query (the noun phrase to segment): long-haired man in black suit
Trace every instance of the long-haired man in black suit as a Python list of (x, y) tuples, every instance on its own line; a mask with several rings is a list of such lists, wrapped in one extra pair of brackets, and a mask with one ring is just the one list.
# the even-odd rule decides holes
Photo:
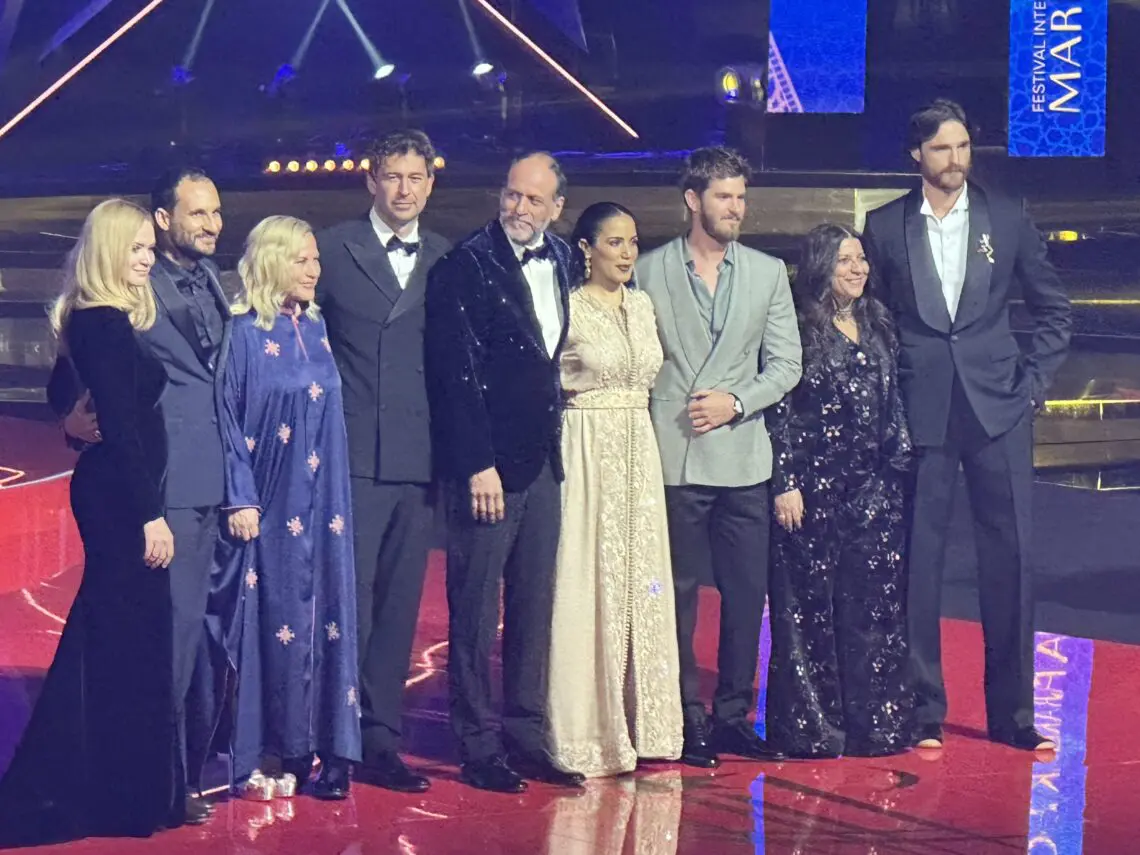
[[(1031, 751), (1056, 748), (1035, 730), (1033, 702), (1033, 608), (1030, 557), (1033, 418), (1067, 352), (1070, 335), (1070, 303), (1022, 201), (984, 189), (970, 180), (971, 136), (965, 111), (952, 101), (938, 100), (911, 117), (908, 148), (922, 175), (921, 188), (869, 214), (865, 230), (873, 287), (892, 309), (898, 325), (900, 345), (899, 379), (914, 444), (920, 453), (914, 499), (908, 582), (908, 620), (911, 668), (915, 691), (915, 736), (918, 747), (941, 748), (947, 704), (940, 659), (940, 597), (952, 503), (962, 467), (973, 514), (985, 648), (985, 685), (988, 731), (993, 740)], [(1032, 345), (1022, 353), (1009, 326), (1014, 282), (1019, 284), (1033, 323)]]

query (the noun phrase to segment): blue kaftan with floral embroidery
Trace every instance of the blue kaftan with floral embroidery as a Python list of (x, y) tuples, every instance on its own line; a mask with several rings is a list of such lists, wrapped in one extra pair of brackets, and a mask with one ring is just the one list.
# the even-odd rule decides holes
[(355, 590), (350, 488), (341, 381), (329, 347), (324, 320), (280, 315), (269, 332), (254, 326), (254, 314), (235, 317), (224, 387), (224, 436), (227, 477), (226, 508), (257, 507), (261, 512), (259, 537), (247, 544), (228, 537), (228, 522), (218, 556), (232, 608), (224, 618), (227, 650), (238, 679), (233, 739), (234, 779), (240, 781), (257, 768), (264, 754), (293, 760), (314, 753), (358, 761), (360, 756)]

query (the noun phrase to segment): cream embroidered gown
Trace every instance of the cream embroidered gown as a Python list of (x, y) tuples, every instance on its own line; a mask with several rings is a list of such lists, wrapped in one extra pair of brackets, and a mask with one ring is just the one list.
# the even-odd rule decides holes
[(663, 362), (651, 299), (642, 291), (626, 290), (621, 308), (609, 308), (580, 289), (571, 294), (569, 331), (559, 364), (566, 401), (561, 448), (567, 476), (562, 487), (563, 515), (556, 576), (548, 707), (552, 759), (558, 767), (596, 777), (632, 772), (639, 758), (674, 759), (680, 756), (683, 739), (673, 589), (660, 457), (648, 410), (649, 390)]

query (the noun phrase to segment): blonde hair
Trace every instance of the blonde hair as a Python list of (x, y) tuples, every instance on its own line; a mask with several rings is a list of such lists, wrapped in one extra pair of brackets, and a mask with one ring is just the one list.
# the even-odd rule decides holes
[(50, 308), (49, 317), (52, 329), (61, 338), (71, 312), (76, 309), (106, 306), (125, 311), (135, 330), (147, 330), (154, 324), (157, 311), (153, 291), (149, 285), (138, 287), (128, 284), (125, 274), (133, 243), (141, 227), (152, 219), (146, 210), (126, 200), (117, 198), (105, 201), (96, 206), (85, 220), (80, 237), (68, 256), (64, 271), (64, 285), (60, 295)]
[[(256, 225), (247, 238), (244, 251), (237, 268), (242, 287), (232, 307), (234, 316), (252, 312), (256, 315), (255, 326), (267, 330), (272, 328), (288, 297), (292, 278), (291, 267), (306, 238), (314, 233), (312, 227), (305, 221), (290, 216), (269, 216)], [(315, 321), (320, 315), (315, 302), (310, 302), (305, 314)]]

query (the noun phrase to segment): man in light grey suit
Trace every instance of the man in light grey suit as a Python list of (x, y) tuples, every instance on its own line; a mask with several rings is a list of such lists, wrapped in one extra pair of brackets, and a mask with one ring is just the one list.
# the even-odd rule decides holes
[[(744, 158), (727, 148), (706, 148), (692, 152), (683, 174), (682, 187), (691, 222), (689, 233), (644, 256), (637, 267), (639, 285), (653, 298), (665, 360), (651, 395), (651, 414), (662, 455), (673, 566), (685, 725), (683, 762), (708, 769), (718, 765), (717, 752), (759, 759), (777, 759), (749, 724), (767, 582), (771, 448), (762, 413), (795, 387), (801, 375), (801, 351), (797, 322), (784, 263), (737, 242), (746, 208), (746, 189), (751, 170)], [(713, 728), (708, 728), (693, 645), (700, 578), (711, 575), (721, 595), (718, 683), (713, 702)]]

